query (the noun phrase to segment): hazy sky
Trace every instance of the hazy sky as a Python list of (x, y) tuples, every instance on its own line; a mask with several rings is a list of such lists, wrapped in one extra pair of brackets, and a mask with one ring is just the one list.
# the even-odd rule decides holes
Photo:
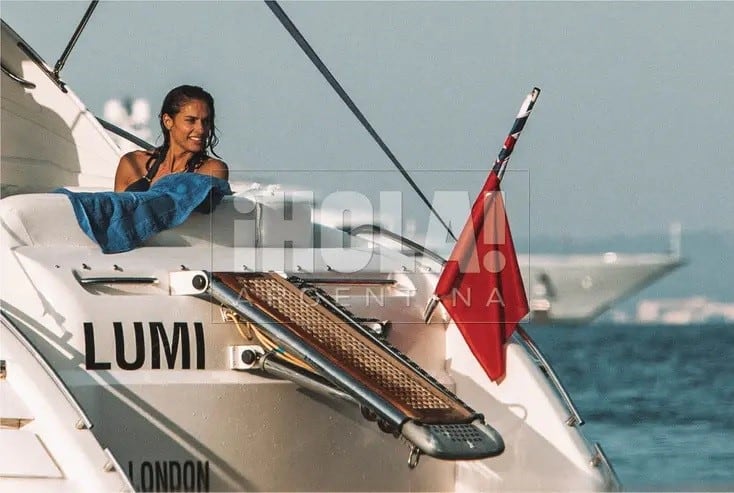
[[(537, 85), (543, 91), (511, 162), (505, 185), (515, 234), (583, 236), (664, 231), (672, 221), (681, 221), (685, 230), (734, 229), (734, 133), (732, 127), (734, 72), (734, 3), (673, 2), (573, 3), (549, 2), (283, 2), (284, 9), (426, 193), (451, 189), (477, 191), (528, 91)], [(92, 110), (100, 114), (105, 100), (126, 95), (149, 98), (156, 111), (167, 90), (181, 83), (201, 84), (214, 94), (222, 144), (217, 149), (241, 179), (266, 178), (322, 190), (405, 190), (406, 216), (426, 213), (389, 162), (262, 2), (101, 2), (98, 7), (61, 75)], [(86, 2), (18, 2), (2, 0), (1, 16), (53, 66), (86, 7)]]

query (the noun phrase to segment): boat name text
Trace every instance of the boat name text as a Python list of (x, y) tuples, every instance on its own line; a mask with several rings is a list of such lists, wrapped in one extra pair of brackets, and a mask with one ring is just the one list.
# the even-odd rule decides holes
[[(201, 322), (193, 322), (193, 338), (188, 322), (175, 322), (166, 327), (163, 322), (147, 322), (147, 332), (144, 322), (132, 322), (132, 332), (121, 322), (113, 322), (115, 357), (113, 361), (120, 370), (138, 370), (144, 366), (149, 356), (150, 369), (192, 369), (205, 370), (205, 346), (203, 326)], [(113, 362), (99, 359), (97, 355), (100, 344), (95, 344), (95, 328), (92, 322), (84, 322), (86, 370), (111, 370)], [(126, 351), (126, 336), (128, 341), (133, 340), (132, 345), (128, 342), (128, 351)]]

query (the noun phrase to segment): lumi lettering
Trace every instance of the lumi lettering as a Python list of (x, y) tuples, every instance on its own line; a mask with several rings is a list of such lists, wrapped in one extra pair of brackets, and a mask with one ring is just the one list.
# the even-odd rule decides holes
[[(133, 322), (132, 327), (126, 326), (121, 322), (113, 322), (114, 346), (114, 358), (111, 357), (110, 349), (105, 348), (109, 354), (106, 359), (100, 354), (101, 349), (95, 342), (95, 328), (93, 323), (85, 321), (84, 326), (86, 365), (86, 370), (110, 370), (114, 367), (124, 370), (138, 370), (148, 363), (151, 369), (205, 369), (205, 344), (203, 326), (202, 322), (194, 322), (192, 331), (188, 322), (175, 322), (167, 326), (162, 322)], [(129, 345), (126, 352), (126, 341)], [(133, 341), (132, 347), (129, 341)]]

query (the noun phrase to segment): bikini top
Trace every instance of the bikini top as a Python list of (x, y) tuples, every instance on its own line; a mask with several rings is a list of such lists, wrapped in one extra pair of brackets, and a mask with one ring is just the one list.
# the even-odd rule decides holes
[[(127, 192), (141, 192), (149, 190), (152, 181), (159, 169), (162, 161), (157, 159), (155, 155), (151, 155), (146, 164), (146, 169), (148, 170), (145, 176), (130, 184), (125, 190)], [(190, 160), (187, 164), (186, 172), (194, 172), (197, 166), (192, 162), (196, 160)]]

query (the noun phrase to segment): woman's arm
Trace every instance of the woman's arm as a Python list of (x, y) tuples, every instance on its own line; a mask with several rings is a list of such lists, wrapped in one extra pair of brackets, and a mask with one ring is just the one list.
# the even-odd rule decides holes
[(135, 150), (122, 156), (118, 164), (115, 176), (114, 187), (114, 192), (123, 192), (133, 182), (140, 178), (136, 160), (135, 157)]

